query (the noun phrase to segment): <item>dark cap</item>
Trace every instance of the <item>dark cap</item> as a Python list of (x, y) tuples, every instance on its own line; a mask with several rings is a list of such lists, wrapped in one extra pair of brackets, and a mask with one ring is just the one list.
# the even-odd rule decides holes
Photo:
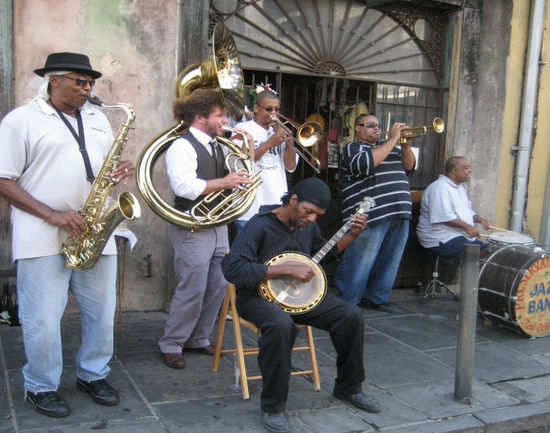
[(324, 210), (328, 209), (331, 199), (331, 194), (329, 186), (325, 182), (318, 178), (314, 177), (310, 177), (299, 182), (293, 186), (290, 192), (292, 194), (297, 194), (299, 201), (306, 201), (315, 205)]
[(101, 73), (92, 69), (88, 56), (83, 54), (66, 52), (61, 52), (59, 53), (53, 53), (47, 56), (45, 67), (34, 70), (36, 74), (42, 77), (48, 72), (57, 71), (67, 71), (84, 73), (89, 75), (96, 79), (102, 77)]

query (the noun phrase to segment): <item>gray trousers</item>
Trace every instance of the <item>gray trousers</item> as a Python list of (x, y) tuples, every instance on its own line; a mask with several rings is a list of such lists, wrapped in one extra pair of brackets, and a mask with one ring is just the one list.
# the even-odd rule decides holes
[(171, 301), (168, 320), (165, 325), (164, 334), (160, 339), (158, 343), (162, 353), (181, 353), (182, 348), (195, 348), (208, 346), (210, 342), (209, 338), (225, 293), (226, 281), (222, 273), (221, 261), (229, 249), (227, 230), (227, 225), (193, 232), (173, 225), (168, 229), (174, 253), (174, 268), (176, 279), (176, 289)]

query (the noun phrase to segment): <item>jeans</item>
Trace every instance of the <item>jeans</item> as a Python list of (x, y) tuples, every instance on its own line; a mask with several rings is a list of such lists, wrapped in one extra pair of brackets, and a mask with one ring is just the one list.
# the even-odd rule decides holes
[(459, 236), (450, 240), (445, 243), (440, 242), (438, 247), (433, 247), (429, 249), (436, 254), (443, 257), (454, 257), (462, 255), (464, 248), (466, 244), (476, 244), (480, 245), (480, 249), (487, 248), (488, 244), (483, 242), (478, 239), (470, 240), (463, 236)]
[(345, 249), (342, 261), (336, 271), (334, 283), (339, 290), (342, 298), (354, 304), (358, 304), (363, 297), (376, 304), (382, 304), (388, 301), (399, 267), (402, 255), (407, 241), (409, 229), (409, 220), (401, 219), (393, 219), (367, 228)]
[(24, 346), (27, 362), (23, 368), (24, 384), (25, 389), (32, 392), (56, 391), (59, 385), (63, 367), (61, 336), (61, 321), (68, 298), (68, 289), (72, 292), (80, 307), (81, 321), (81, 345), (76, 356), (76, 375), (87, 382), (105, 378), (110, 370), (108, 365), (113, 353), (113, 327), (116, 299), (116, 256), (102, 256), (92, 269), (83, 271), (68, 269), (64, 263), (64, 256), (56, 255), (17, 260), (17, 290), (19, 306), (19, 317), (22, 326)]

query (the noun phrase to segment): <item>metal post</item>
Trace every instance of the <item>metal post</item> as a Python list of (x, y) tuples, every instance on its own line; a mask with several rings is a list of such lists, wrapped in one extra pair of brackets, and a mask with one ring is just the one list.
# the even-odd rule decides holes
[(475, 342), (479, 273), (479, 261), (480, 249), (479, 245), (470, 245), (465, 245), (464, 256), (461, 272), (460, 310), (459, 331), (457, 345), (455, 380), (455, 399), (459, 401), (469, 402), (472, 395), (472, 381), (474, 362)]

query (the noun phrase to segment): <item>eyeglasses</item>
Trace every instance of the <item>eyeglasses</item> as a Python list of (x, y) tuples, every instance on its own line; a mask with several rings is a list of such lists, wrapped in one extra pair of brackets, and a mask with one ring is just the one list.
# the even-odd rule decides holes
[(358, 123), (357, 126), (359, 126), (369, 128), (379, 128), (379, 124), (375, 122), (369, 122), (365, 123)]
[(89, 80), (81, 78), (75, 78), (63, 75), (62, 75), (59, 77), (69, 79), (75, 81), (76, 84), (81, 87), (85, 87), (87, 83), (92, 89), (94, 87), (95, 83), (95, 79), (91, 79)]
[(280, 107), (273, 107), (269, 106), (267, 107), (259, 106), (267, 112), (270, 113), (274, 111), (279, 113)]

